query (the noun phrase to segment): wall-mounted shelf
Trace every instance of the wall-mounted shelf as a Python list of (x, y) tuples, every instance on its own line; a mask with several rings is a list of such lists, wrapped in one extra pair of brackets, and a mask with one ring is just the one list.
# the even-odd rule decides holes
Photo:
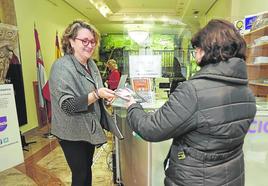
[[(263, 56), (267, 56), (268, 47), (268, 43), (266, 43), (264, 44), (252, 46), (247, 49), (247, 63), (250, 63), (254, 61), (256, 57)], [(268, 62), (268, 58), (267, 61), (265, 62)]]
[(247, 63), (247, 66), (260, 67), (258, 68), (263, 67), (265, 68), (267, 66), (268, 68), (268, 60), (267, 63), (263, 63), (251, 64)]
[(257, 29), (248, 33), (244, 35), (244, 39), (245, 39), (247, 44), (250, 45), (252, 45), (255, 39), (259, 38), (263, 36), (267, 36), (268, 34), (268, 24), (267, 26)]
[(260, 28), (249, 33), (244, 35), (244, 38), (246, 42), (248, 47), (246, 52), (247, 60), (246, 59), (248, 73), (249, 85), (255, 95), (255, 96), (262, 97), (267, 97), (268, 95), (268, 84), (266, 83), (266, 79), (268, 82), (268, 44), (266, 41), (262, 43), (257, 45), (255, 44), (256, 40), (264, 36), (268, 36), (268, 26), (267, 26)]

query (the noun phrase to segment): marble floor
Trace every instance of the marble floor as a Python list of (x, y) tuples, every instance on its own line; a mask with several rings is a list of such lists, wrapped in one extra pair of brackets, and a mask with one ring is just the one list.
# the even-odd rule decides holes
[[(4, 171), (0, 172), (0, 185), (3, 186), (67, 186), (71, 185), (71, 174), (68, 166), (65, 160), (63, 152), (55, 138), (49, 138), (43, 137), (47, 130), (46, 128), (32, 130), (32, 131), (25, 134), (26, 142), (37, 142), (28, 145), (24, 151), (24, 156), (25, 162), (17, 166)], [(93, 161), (93, 186), (113, 186), (112, 159), (112, 150), (113, 148), (112, 137), (108, 132), (108, 143), (97, 149), (96, 149)]]

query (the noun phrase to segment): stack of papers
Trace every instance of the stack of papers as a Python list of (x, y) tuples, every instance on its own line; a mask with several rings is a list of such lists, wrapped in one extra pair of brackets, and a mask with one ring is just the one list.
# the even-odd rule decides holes
[(254, 64), (267, 64), (268, 62), (268, 57), (262, 56), (258, 56), (260, 57), (255, 57), (253, 63)]
[(261, 45), (265, 43), (268, 43), (268, 36), (262, 36), (262, 37), (255, 39), (254, 42), (255, 45)]

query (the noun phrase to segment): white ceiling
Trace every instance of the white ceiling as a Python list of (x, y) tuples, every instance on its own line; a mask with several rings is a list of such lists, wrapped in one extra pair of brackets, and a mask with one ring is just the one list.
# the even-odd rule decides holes
[[(127, 32), (128, 29), (145, 29), (155, 33), (170, 34), (179, 33), (186, 28), (199, 28), (199, 23), (198, 18), (205, 15), (210, 8), (217, 0), (64, 0), (65, 2), (88, 18), (92, 24), (96, 26), (102, 34), (109, 33), (118, 33)], [(102, 15), (96, 7), (96, 4), (102, 4), (108, 7), (112, 11), (106, 17)]]

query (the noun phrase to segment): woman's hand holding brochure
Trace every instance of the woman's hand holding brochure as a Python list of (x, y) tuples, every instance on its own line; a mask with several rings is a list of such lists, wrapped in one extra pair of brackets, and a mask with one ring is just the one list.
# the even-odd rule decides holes
[(131, 89), (127, 88), (123, 88), (125, 89), (119, 89), (115, 90), (115, 95), (120, 98), (124, 100), (125, 102), (126, 100), (126, 104), (125, 105), (127, 109), (131, 104), (136, 103), (135, 99), (134, 99), (133, 95), (135, 95), (135, 91), (134, 93)]

